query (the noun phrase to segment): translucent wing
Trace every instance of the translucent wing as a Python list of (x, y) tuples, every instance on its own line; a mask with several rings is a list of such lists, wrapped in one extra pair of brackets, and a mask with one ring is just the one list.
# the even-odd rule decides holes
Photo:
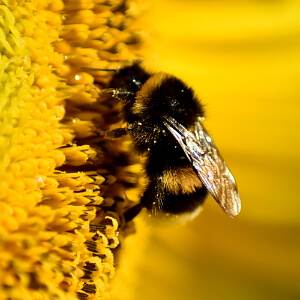
[(196, 123), (194, 133), (188, 130), (174, 119), (170, 117), (164, 117), (163, 121), (165, 125), (180, 145), (193, 166), (202, 183), (218, 203), (228, 216), (233, 217), (239, 214), (241, 207), (240, 198), (237, 190), (237, 186), (234, 178), (220, 154), (214, 143), (199, 120)]

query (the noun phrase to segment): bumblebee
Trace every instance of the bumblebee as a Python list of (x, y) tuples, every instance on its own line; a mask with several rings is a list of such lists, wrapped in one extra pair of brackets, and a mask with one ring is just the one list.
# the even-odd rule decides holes
[(111, 88), (105, 89), (103, 93), (110, 93), (123, 104), (124, 119), (127, 124), (126, 128), (120, 128), (110, 131), (108, 135), (114, 137), (119, 137), (127, 134), (131, 136), (133, 144), (138, 153), (146, 157), (144, 169), (149, 181), (139, 204), (128, 210), (124, 215), (128, 220), (135, 216), (144, 206), (154, 215), (161, 213), (167, 216), (180, 216), (187, 215), (194, 217), (199, 212), (208, 193), (210, 193), (227, 215), (234, 218), (240, 211), (241, 207), (240, 200), (235, 180), (225, 163), (213, 141), (203, 126), (204, 114), (203, 107), (192, 89), (181, 80), (174, 76), (161, 72), (152, 74), (145, 71), (138, 62), (131, 66), (123, 68), (116, 72), (111, 83)]

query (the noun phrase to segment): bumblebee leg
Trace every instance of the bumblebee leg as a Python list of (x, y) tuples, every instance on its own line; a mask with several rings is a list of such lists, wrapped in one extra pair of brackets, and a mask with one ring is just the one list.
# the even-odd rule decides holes
[(118, 98), (118, 96), (125, 96), (132, 95), (134, 96), (135, 94), (127, 89), (125, 88), (104, 88), (103, 90), (102, 88), (100, 92), (103, 94), (112, 94), (112, 96)]
[(130, 221), (137, 216), (143, 207), (144, 206), (140, 203), (138, 204), (137, 204), (127, 210), (124, 214), (125, 221), (128, 222)]
[(115, 138), (119, 138), (123, 136), (128, 134), (128, 132), (127, 128), (119, 128), (115, 129), (108, 131), (105, 133), (105, 137), (114, 139)]

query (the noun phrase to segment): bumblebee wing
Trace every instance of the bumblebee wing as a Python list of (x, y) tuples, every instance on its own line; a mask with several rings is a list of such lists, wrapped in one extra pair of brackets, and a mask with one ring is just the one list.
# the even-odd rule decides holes
[(199, 119), (196, 123), (194, 133), (188, 130), (174, 119), (170, 117), (164, 117), (163, 123), (175, 138), (180, 145), (193, 166), (201, 181), (220, 206), (228, 216), (233, 217), (240, 213), (241, 205), (236, 183), (232, 173), (230, 172), (218, 150), (211, 138), (201, 123)]

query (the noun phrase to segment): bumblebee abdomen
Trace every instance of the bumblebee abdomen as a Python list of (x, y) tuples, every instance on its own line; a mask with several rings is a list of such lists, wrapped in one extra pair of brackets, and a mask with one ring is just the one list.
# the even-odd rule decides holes
[(175, 144), (171, 146), (168, 144), (160, 148), (152, 150), (145, 167), (145, 170), (150, 182), (141, 200), (142, 204), (154, 213), (160, 211), (165, 213), (182, 214), (196, 210), (204, 201), (207, 191), (180, 147)]
[(181, 215), (186, 213), (190, 213), (198, 210), (198, 209), (204, 202), (207, 195), (207, 188), (203, 187), (197, 189), (192, 193), (172, 193), (165, 190), (164, 186), (159, 183), (155, 181), (150, 183), (148, 187), (144, 193), (140, 203), (155, 215), (161, 212), (165, 214)]
[(198, 190), (203, 187), (202, 183), (197, 175), (194, 171), (191, 166), (187, 166), (174, 169), (167, 169), (163, 171), (159, 179), (161, 182), (161, 184), (166, 192), (172, 194), (176, 195), (183, 194), (190, 194), (194, 193)]

